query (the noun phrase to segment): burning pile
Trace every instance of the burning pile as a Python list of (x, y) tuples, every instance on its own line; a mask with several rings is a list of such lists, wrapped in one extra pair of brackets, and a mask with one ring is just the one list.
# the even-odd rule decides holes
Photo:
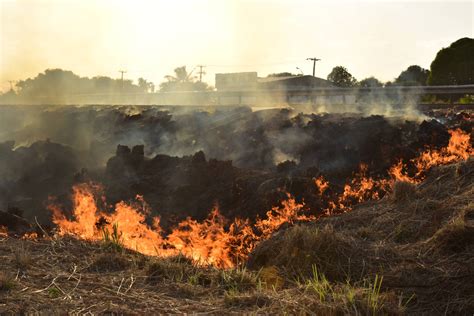
[(171, 256), (181, 253), (199, 264), (228, 268), (244, 261), (259, 242), (268, 238), (285, 224), (291, 224), (301, 221), (312, 221), (322, 216), (350, 211), (354, 205), (368, 200), (381, 198), (398, 181), (417, 183), (423, 180), (427, 171), (434, 166), (468, 159), (474, 152), (470, 142), (470, 135), (458, 129), (451, 130), (449, 144), (440, 150), (427, 150), (405, 164), (401, 161), (390, 169), (390, 178), (375, 179), (367, 176), (368, 168), (362, 164), (352, 180), (345, 184), (342, 193), (332, 189), (330, 183), (321, 176), (314, 180), (317, 188), (316, 194), (324, 208), (320, 210), (307, 210), (304, 203), (297, 203), (294, 197), (287, 193), (287, 200), (282, 201), (280, 206), (274, 207), (266, 213), (266, 217), (253, 220), (237, 218), (230, 222), (219, 213), (217, 205), (203, 222), (188, 218), (181, 222), (169, 233), (160, 227), (160, 217), (149, 218), (150, 209), (141, 196), (137, 196), (134, 202), (128, 203), (122, 201), (116, 204), (111, 212), (106, 211), (107, 207), (98, 207), (105, 202), (98, 184), (86, 183), (75, 185), (73, 189), (73, 220), (68, 219), (64, 214), (64, 210), (52, 199), (49, 204), (49, 208), (53, 213), (53, 222), (57, 225), (58, 235), (69, 235), (88, 240), (101, 240), (105, 238), (112, 238), (126, 247), (148, 255)]

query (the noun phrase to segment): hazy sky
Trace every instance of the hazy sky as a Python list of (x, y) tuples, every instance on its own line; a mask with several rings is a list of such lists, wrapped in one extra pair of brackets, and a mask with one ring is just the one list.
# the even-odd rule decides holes
[(8, 88), (8, 80), (16, 80), (34, 76), (48, 68), (61, 68), (71, 70), (82, 76), (105, 75), (118, 78), (120, 69), (128, 70), (124, 77), (135, 80), (141, 76), (157, 84), (177, 66), (186, 65), (190, 71), (197, 64), (208, 65), (204, 79), (214, 85), (214, 74), (222, 72), (257, 71), (260, 76), (283, 71), (297, 72), (296, 67), (300, 67), (306, 75), (312, 72), (312, 64), (305, 58), (316, 57), (323, 59), (317, 64), (316, 75), (325, 78), (334, 65), (344, 65), (358, 80), (372, 75), (384, 81), (393, 79), (404, 69), (413, 64), (428, 68), (439, 49), (462, 37), (474, 37), (474, 1), (380, 1), (224, 0), (162, 0), (129, 0), (0, 0), (0, 88)]

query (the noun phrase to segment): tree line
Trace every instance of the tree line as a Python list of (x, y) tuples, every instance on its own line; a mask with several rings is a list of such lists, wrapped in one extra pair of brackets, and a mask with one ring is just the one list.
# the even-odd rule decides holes
[[(343, 66), (335, 66), (326, 78), (335, 86), (342, 87), (374, 87), (430, 85), (455, 85), (474, 84), (474, 38), (462, 38), (452, 43), (449, 47), (440, 50), (432, 62), (429, 70), (416, 65), (410, 66), (399, 74), (394, 80), (384, 83), (373, 76), (359, 81)], [(91, 94), (142, 93), (155, 92), (155, 85), (143, 78), (139, 78), (136, 85), (132, 80), (113, 79), (105, 76), (87, 77), (81, 77), (70, 71), (59, 69), (47, 69), (44, 73), (40, 73), (36, 77), (16, 82), (16, 91), (12, 89), (0, 96), (4, 101), (18, 97), (29, 98), (45, 97), (50, 98), (72, 95)], [(173, 75), (165, 76), (165, 81), (159, 85), (159, 92), (182, 91), (202, 91), (214, 89), (205, 82), (198, 81), (196, 76), (186, 70), (186, 65), (175, 69)], [(288, 72), (268, 75), (275, 77), (290, 76), (295, 75)]]
[(332, 69), (331, 73), (327, 76), (327, 80), (339, 87), (361, 87), (406, 86), (441, 85), (461, 85), (474, 84), (474, 39), (468, 38), (463, 38), (454, 42), (448, 47), (440, 50), (431, 64), (430, 70), (421, 67), (417, 65), (411, 65), (392, 81), (384, 83), (374, 77), (370, 77), (359, 81), (343, 66), (337, 66)]

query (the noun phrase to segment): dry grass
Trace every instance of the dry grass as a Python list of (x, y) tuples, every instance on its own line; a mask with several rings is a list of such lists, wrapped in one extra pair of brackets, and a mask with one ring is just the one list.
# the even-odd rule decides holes
[(407, 201), (408, 200), (413, 200), (416, 196), (417, 193), (416, 189), (416, 185), (412, 183), (400, 181), (398, 181), (393, 184), (392, 198), (395, 202), (396, 203), (402, 203)]
[[(8, 238), (0, 239), (0, 314), (34, 313), (39, 314), (179, 314), (188, 313), (227, 314), (369, 315), (378, 314), (470, 314), (474, 309), (474, 254), (473, 239), (474, 217), (474, 161), (463, 164), (438, 168), (430, 174), (427, 181), (414, 187), (400, 184), (392, 196), (381, 201), (360, 206), (352, 212), (322, 219), (318, 222), (296, 226), (278, 232), (271, 239), (260, 244), (250, 258), (247, 269), (220, 270), (210, 267), (197, 267), (184, 257), (162, 258), (150, 258), (119, 247), (104, 247), (104, 243), (90, 243), (67, 238), (37, 241)], [(109, 241), (120, 240), (110, 235)]]
[(32, 260), (30, 252), (25, 243), (21, 243), (19, 246), (14, 249), (13, 248), (13, 253), (14, 261), (17, 267), (18, 268), (24, 270), (30, 265)]
[[(427, 180), (418, 185), (400, 182), (395, 184), (393, 194), (381, 201), (360, 206), (350, 213), (322, 219), (317, 223), (293, 227), (278, 233), (269, 240), (259, 245), (251, 256), (250, 267), (257, 269), (274, 266), (287, 275), (301, 275), (301, 279), (311, 279), (313, 273), (307, 268), (314, 264), (325, 279), (319, 278), (312, 288), (323, 297), (328, 297), (349, 278), (349, 286), (356, 288), (353, 293), (367, 293), (362, 283), (379, 275), (384, 280), (380, 290), (380, 297), (387, 296), (391, 312), (397, 311), (397, 306), (390, 297), (395, 296), (408, 303), (398, 305), (399, 311), (406, 308), (409, 313), (420, 314), (470, 314), (474, 309), (474, 234), (474, 159), (466, 162), (436, 168), (429, 173)], [(358, 303), (357, 311), (364, 313), (369, 310)], [(329, 306), (345, 306), (333, 300)], [(344, 307), (342, 313), (349, 313)], [(330, 309), (328, 313), (336, 312)]]
[(298, 225), (281, 233), (277, 236), (267, 242), (262, 242), (253, 253), (248, 265), (252, 268), (267, 266), (277, 266), (284, 271), (284, 275), (294, 278), (311, 274), (313, 265), (315, 265), (332, 281), (345, 281), (348, 279), (356, 279), (361, 276), (363, 265), (361, 261), (361, 255), (363, 251), (363, 245), (355, 239), (335, 230), (331, 225), (320, 227), (313, 225)]
[(92, 263), (87, 269), (92, 272), (110, 272), (127, 270), (132, 264), (131, 260), (122, 254), (112, 253), (107, 254), (101, 254), (96, 257)]
[(13, 289), (15, 285), (14, 280), (12, 277), (2, 272), (0, 272), (0, 293), (9, 291)]

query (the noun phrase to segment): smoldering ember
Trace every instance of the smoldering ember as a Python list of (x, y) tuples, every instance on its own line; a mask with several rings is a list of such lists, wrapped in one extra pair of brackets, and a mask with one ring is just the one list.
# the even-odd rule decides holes
[[(177, 67), (156, 88), (153, 82), (121, 66), (118, 80), (105, 75), (95, 76), (103, 67), (87, 65), (75, 66), (71, 57), (110, 59), (93, 50), (73, 53), (70, 45), (55, 43), (72, 56), (60, 56), (46, 48), (44, 54), (76, 71), (51, 68), (35, 54), (38, 65), (30, 69), (25, 56), (21, 72), (6, 66), (5, 73), (12, 77), (0, 97), (0, 315), (21, 314), (105, 314), (110, 315), (189, 314), (416, 315), (473, 315), (474, 303), (474, 38), (458, 37), (465, 24), (449, 28), (452, 39), (428, 54), (427, 68), (403, 65), (388, 83), (367, 74), (375, 70), (365, 61), (367, 70), (356, 70), (367, 79), (358, 80), (343, 66), (331, 66), (325, 79), (317, 77), (326, 60), (344, 60), (358, 65), (358, 56), (350, 57), (327, 44), (328, 49), (318, 48), (329, 56), (302, 58), (309, 70), (307, 76), (297, 62), (247, 62), (224, 64), (222, 55), (234, 56), (224, 47), (213, 57), (224, 65), (201, 64)], [(30, 7), (40, 9), (27, 24), (57, 35), (65, 32), (35, 22), (45, 9), (58, 13), (56, 22), (72, 16), (71, 8), (28, 0)], [(108, 14), (127, 17), (139, 24), (149, 8), (176, 13), (174, 5), (122, 2), (127, 10)], [(422, 48), (440, 42), (414, 24), (411, 32), (420, 38), (419, 52), (394, 49), (406, 58), (427, 58)], [(304, 50), (294, 39), (307, 33), (293, 27), (274, 9), (267, 11), (268, 24), (295, 31), (286, 41)], [(250, 16), (235, 17), (243, 35), (254, 14), (261, 11), (256, 3), (234, 5)], [(440, 2), (435, 10), (416, 3), (428, 11), (460, 14), (473, 6)], [(398, 9), (395, 3), (373, 3), (367, 6), (386, 16), (388, 25)], [(75, 8), (81, 13), (105, 10), (89, 0)], [(24, 11), (21, 3), (4, 4), (7, 18)], [(285, 12), (314, 6), (297, 0), (292, 5), (280, 3)], [(271, 44), (252, 29), (254, 50)], [(159, 55), (168, 62), (180, 62), (182, 50), (177, 45), (172, 55)], [(359, 34), (355, 43), (369, 45), (373, 39)], [(374, 59), (373, 63), (390, 66), (400, 61)], [(146, 73), (152, 75), (174, 68), (168, 65)], [(70, 21), (86, 34), (85, 21)], [(315, 24), (298, 11), (296, 15), (309, 26)], [(20, 57), (6, 52), (2, 57), (11, 62)], [(324, 11), (335, 17), (335, 11), (322, 2)], [(105, 38), (99, 47), (117, 46)], [(215, 36), (224, 34), (212, 21), (213, 30)], [(103, 29), (104, 34), (117, 34), (118, 23), (113, 30)], [(27, 54), (14, 45), (12, 52)], [(141, 58), (151, 63), (146, 50)], [(367, 12), (363, 14), (370, 22), (374, 17)], [(117, 58), (129, 58), (122, 50)], [(176, 29), (181, 42), (186, 38)], [(140, 29), (150, 36), (149, 27)], [(48, 68), (36, 75), (38, 67)], [(405, 43), (395, 35), (394, 42)], [(205, 54), (197, 48), (197, 57)]]

